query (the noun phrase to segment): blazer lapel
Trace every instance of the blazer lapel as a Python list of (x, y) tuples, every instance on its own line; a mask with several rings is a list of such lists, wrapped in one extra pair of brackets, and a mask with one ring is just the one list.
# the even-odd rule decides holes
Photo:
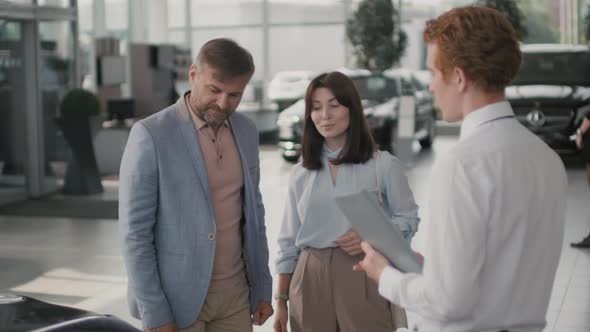
[(243, 146), (242, 148), (241, 142), (246, 142), (247, 138), (243, 134), (242, 128), (238, 124), (237, 126), (237, 121), (233, 121), (231, 116), (228, 120), (230, 124), (230, 128), (231, 128), (238, 151), (240, 156), (240, 160), (242, 165), (242, 170), (244, 175), (245, 183), (246, 187), (250, 182), (247, 164), (247, 158), (244, 153)]
[(180, 128), (188, 155), (195, 171), (198, 176), (202, 188), (206, 195), (207, 203), (211, 206), (211, 198), (209, 187), (208, 177), (206, 169), (206, 165), (202, 153), (197, 133), (184, 100), (184, 96), (181, 96), (177, 103), (177, 111)]

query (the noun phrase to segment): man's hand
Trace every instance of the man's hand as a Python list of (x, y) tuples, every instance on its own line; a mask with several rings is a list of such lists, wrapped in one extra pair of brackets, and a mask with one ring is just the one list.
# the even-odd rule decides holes
[(424, 256), (418, 252), (415, 252), (414, 250), (415, 255), (416, 253), (417, 258), (421, 265), (424, 265)]
[(361, 271), (365, 271), (370, 279), (374, 280), (378, 283), (381, 275), (383, 271), (386, 267), (390, 265), (388, 260), (381, 254), (375, 250), (374, 251), (373, 247), (365, 241), (361, 242), (361, 247), (365, 254), (365, 258), (360, 262), (353, 266), (353, 270), (358, 272)]
[(277, 303), (277, 311), (275, 317), (275, 321), (273, 326), (274, 330), (274, 332), (287, 332), (288, 313), (288, 309), (287, 302), (283, 300), (278, 300)]
[(258, 304), (254, 313), (252, 316), (252, 321), (253, 325), (259, 325), (257, 326), (264, 324), (269, 317), (274, 313), (272, 306), (270, 303), (264, 301), (260, 301)]
[(352, 256), (362, 253), (361, 244), (361, 239), (358, 234), (354, 231), (350, 230), (340, 237), (334, 242), (340, 246), (345, 252)]
[(147, 328), (146, 332), (177, 332), (178, 330), (175, 323), (170, 323), (156, 328), (148, 329)]

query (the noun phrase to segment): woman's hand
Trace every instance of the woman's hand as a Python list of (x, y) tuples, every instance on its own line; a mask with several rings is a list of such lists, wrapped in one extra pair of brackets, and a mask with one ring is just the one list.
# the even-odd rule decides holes
[(354, 231), (350, 230), (336, 240), (335, 243), (339, 245), (341, 249), (342, 249), (350, 255), (353, 256), (362, 253), (361, 245), (361, 239), (359, 235)]
[(275, 315), (275, 319), (273, 327), (275, 332), (287, 332), (288, 312), (287, 301), (283, 300), (278, 300), (276, 304), (277, 304), (277, 309)]

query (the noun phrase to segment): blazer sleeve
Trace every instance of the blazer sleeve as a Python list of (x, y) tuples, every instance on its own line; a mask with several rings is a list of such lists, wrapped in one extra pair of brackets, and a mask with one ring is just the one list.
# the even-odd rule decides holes
[(258, 301), (272, 302), (272, 277), (269, 268), (269, 258), (268, 243), (266, 234), (265, 217), (265, 210), (260, 189), (260, 169), (258, 132), (255, 126), (252, 124), (253, 130), (252, 128), (255, 154), (255, 164), (251, 166), (250, 171), (252, 175), (253, 187), (255, 191), (255, 203), (258, 220), (258, 237), (259, 241), (258, 245), (259, 269), (262, 282), (258, 287), (259, 296)]
[(158, 199), (158, 170), (155, 145), (148, 129), (142, 123), (137, 123), (132, 129), (123, 155), (120, 172), (119, 205), (119, 222), (124, 258), (128, 274), (128, 285), (136, 297), (137, 305), (144, 329), (159, 327), (173, 321), (173, 317), (170, 306), (161, 286), (154, 243), (154, 227), (156, 223), (156, 218)]

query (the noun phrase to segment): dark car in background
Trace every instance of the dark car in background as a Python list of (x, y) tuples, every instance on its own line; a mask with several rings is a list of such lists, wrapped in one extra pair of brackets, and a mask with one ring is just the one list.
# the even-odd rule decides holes
[[(404, 72), (395, 70), (378, 73), (360, 69), (340, 69), (338, 70), (350, 77), (356, 85), (362, 100), (365, 116), (374, 136), (376, 142), (381, 150), (393, 151), (396, 135), (400, 96), (405, 95), (415, 96), (415, 112), (416, 116), (415, 131), (415, 138), (419, 140), (423, 147), (430, 147), (434, 136), (435, 113), (430, 95), (423, 93), (424, 89), (411, 80), (411, 72)], [(305, 99), (301, 99), (280, 113), (277, 123), (278, 129), (279, 147), (284, 159), (291, 162), (295, 162), (299, 159), (301, 152), (301, 143), (303, 131), (303, 120), (305, 113)]]
[(418, 76), (419, 71), (402, 68), (397, 68), (383, 72), (385, 76), (396, 80), (401, 89), (401, 95), (414, 97), (415, 105), (414, 113), (415, 119), (415, 133), (414, 137), (420, 144), (424, 148), (430, 148), (433, 142), (435, 136), (436, 120), (437, 119), (433, 97), (427, 85)]
[(522, 46), (523, 58), (521, 67), (515, 79), (506, 90), (506, 96), (512, 107), (518, 120), (560, 154), (572, 154), (578, 151), (574, 143), (575, 131), (583, 119), (586, 113), (590, 111), (590, 48), (584, 45), (546, 44), (528, 44)]

